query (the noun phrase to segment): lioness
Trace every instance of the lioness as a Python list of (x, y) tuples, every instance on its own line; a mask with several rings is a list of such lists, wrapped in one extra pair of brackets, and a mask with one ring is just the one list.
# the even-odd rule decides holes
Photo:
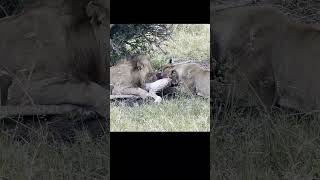
[(163, 69), (163, 72), (162, 76), (167, 78), (171, 78), (172, 80), (172, 84), (176, 85), (176, 84), (180, 83), (188, 88), (193, 94), (198, 95), (204, 97), (210, 97), (210, 71), (205, 69), (198, 64), (196, 63), (187, 63), (173, 64), (171, 60), (170, 60), (168, 65)]
[[(158, 82), (152, 83), (152, 82), (157, 80), (157, 78), (152, 67), (148, 56), (144, 55), (138, 55), (136, 56), (132, 56), (126, 59), (121, 60), (118, 64), (110, 68), (110, 79), (112, 87), (112, 95), (136, 95), (142, 97), (144, 100), (147, 96), (154, 98), (155, 102), (161, 102), (162, 98), (155, 93), (160, 89), (163, 88), (170, 83), (171, 79), (162, 80)], [(149, 83), (145, 82), (149, 80)]]
[(293, 108), (298, 110), (307, 111), (320, 108), (320, 85), (318, 81), (320, 64), (320, 50), (319, 46), (320, 40), (320, 30), (312, 26), (289, 22), (286, 16), (278, 10), (270, 7), (239, 7), (235, 8), (230, 8), (218, 11), (211, 11), (212, 41), (212, 50), (214, 58), (221, 64), (226, 63), (230, 65), (230, 69), (225, 73), (225, 77), (235, 88), (236, 97), (245, 100), (249, 100), (248, 104), (251, 105), (261, 104), (265, 107), (270, 107), (276, 103), (282, 106)]

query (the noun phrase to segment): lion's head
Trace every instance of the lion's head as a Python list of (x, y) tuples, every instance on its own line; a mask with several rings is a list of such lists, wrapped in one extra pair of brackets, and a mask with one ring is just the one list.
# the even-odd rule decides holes
[(151, 81), (156, 80), (155, 77), (154, 71), (150, 61), (150, 57), (146, 55), (134, 55), (129, 57), (128, 56), (127, 60), (132, 66), (132, 75), (135, 77), (133, 78), (137, 80), (141, 83), (140, 86), (143, 86), (146, 81)]
[(171, 64), (167, 65), (163, 68), (163, 70), (161, 76), (163, 78), (168, 78), (172, 79), (171, 85), (174, 86), (178, 85), (179, 81), (179, 77), (177, 71), (175, 70), (175, 66)]

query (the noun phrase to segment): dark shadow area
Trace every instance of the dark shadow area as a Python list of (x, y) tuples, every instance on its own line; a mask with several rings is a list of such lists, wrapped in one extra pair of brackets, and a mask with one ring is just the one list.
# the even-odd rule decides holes
[(319, 132), (320, 87), (318, 82), (319, 56), (320, 29), (318, 24), (320, 20), (319, 8), (320, 2), (311, 0), (307, 1), (249, 0), (242, 1), (236, 0), (211, 0), (211, 7), (211, 59), (214, 75), (211, 81), (211, 104), (210, 173), (211, 179), (319, 179), (320, 167), (318, 161), (320, 154)]
[(1, 125), (0, 146), (1, 154), (6, 154), (0, 158), (0, 162), (8, 165), (3, 169), (1, 177), (9, 179), (109, 179), (110, 140), (109, 113), (109, 72), (108, 65), (110, 61), (109, 49), (110, 23), (110, 0), (104, 0), (8, 0), (0, 0), (0, 103), (0, 119)]

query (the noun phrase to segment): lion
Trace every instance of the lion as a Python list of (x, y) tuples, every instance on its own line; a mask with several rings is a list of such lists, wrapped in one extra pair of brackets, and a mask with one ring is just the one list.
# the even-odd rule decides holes
[(266, 110), (275, 105), (303, 111), (309, 111), (320, 108), (320, 85), (318, 82), (320, 63), (318, 59), (320, 58), (320, 50), (318, 45), (320, 42), (320, 30), (314, 26), (291, 22), (283, 13), (273, 7), (237, 7), (211, 11), (211, 26), (212, 30), (211, 35), (213, 44), (211, 49), (214, 58), (220, 64), (227, 64), (228, 68), (225, 73), (224, 77), (234, 88), (235, 97), (246, 102), (248, 106), (262, 105)]
[[(106, 63), (108, 59), (108, 46), (105, 42), (109, 37), (109, 0), (81, 0), (77, 1), (71, 0), (56, 1), (46, 0), (39, 1), (33, 0), (23, 1), (24, 5), (24, 9), (20, 14), (0, 19), (0, 70), (8, 73), (12, 79), (12, 84), (9, 88), (7, 104), (16, 106), (29, 105), (59, 105), (68, 104), (92, 108), (105, 117), (107, 116), (107, 102), (108, 92), (107, 88), (108, 72)], [(7, 85), (0, 81), (0, 87), (4, 87)]]
[(201, 96), (209, 98), (210, 96), (210, 71), (205, 69), (200, 65), (196, 63), (185, 63), (173, 64), (171, 59), (170, 61), (169, 59), (169, 64), (164, 67), (163, 70), (162, 76), (165, 78), (171, 78), (172, 80), (171, 84), (176, 85), (181, 84), (187, 88), (192, 94)]
[(171, 79), (157, 80), (157, 76), (152, 67), (149, 56), (145, 55), (135, 55), (127, 58), (128, 59), (122, 59), (117, 65), (110, 67), (110, 81), (112, 88), (112, 95), (135, 95), (140, 97), (144, 99), (148, 97), (152, 97), (156, 102), (161, 102), (162, 98), (155, 93), (164, 88), (170, 84)]

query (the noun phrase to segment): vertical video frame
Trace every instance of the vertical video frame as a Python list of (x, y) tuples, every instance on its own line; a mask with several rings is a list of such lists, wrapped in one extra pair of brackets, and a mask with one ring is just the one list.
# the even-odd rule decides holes
[(110, 5), (110, 0), (17, 0), (0, 0), (0, 103), (0, 148), (0, 162), (2, 166), (0, 176), (5, 179), (109, 179), (109, 102), (109, 70), (107, 65), (109, 61)]
[(210, 116), (210, 104), (209, 100), (210, 94), (210, 24), (113, 24), (111, 30), (110, 38), (111, 44), (110, 93), (110, 128), (112, 132), (136, 131), (143, 132), (209, 132)]

